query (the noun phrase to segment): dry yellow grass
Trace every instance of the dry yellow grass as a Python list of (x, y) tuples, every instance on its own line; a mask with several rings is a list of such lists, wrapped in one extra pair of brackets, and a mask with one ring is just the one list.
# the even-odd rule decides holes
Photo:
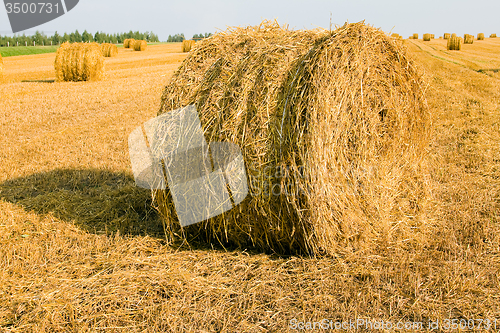
[(429, 150), (433, 210), (425, 218), (437, 224), (423, 246), (408, 244), (406, 249), (386, 248), (373, 257), (358, 253), (332, 258), (318, 258), (270, 255), (243, 249), (218, 249), (215, 244), (201, 244), (195, 248), (169, 247), (155, 235), (162, 233), (157, 215), (148, 209), (150, 194), (134, 187), (127, 149), (128, 134), (137, 126), (156, 116), (162, 91), (185, 55), (178, 53), (181, 44), (150, 46), (147, 52), (125, 52), (106, 60), (108, 77), (98, 82), (20, 82), (24, 80), (54, 79), (54, 54), (4, 58), (5, 70), (0, 82), (0, 264), (0, 332), (288, 332), (291, 319), (318, 321), (324, 318), (339, 320), (366, 318), (395, 322), (461, 319), (500, 319), (500, 308), (498, 300), (500, 261), (500, 204), (498, 200), (500, 172), (500, 101), (499, 73), (476, 70), (471, 63), (492, 69), (500, 69), (500, 42), (499, 38), (464, 46), (462, 52), (446, 52), (446, 41), (407, 41), (409, 52), (428, 77), (427, 100), (433, 116), (434, 132)]
[(477, 38), (477, 40), (484, 40), (485, 38), (485, 37), (484, 33), (478, 33)]
[(423, 41), (430, 41), (432, 37), (431, 38), (431, 34), (427, 33), (423, 35)]
[(144, 40), (138, 40), (134, 41), (133, 47), (135, 51), (145, 51), (147, 48), (147, 42)]
[(104, 57), (114, 57), (118, 55), (118, 49), (116, 45), (114, 44), (108, 43), (104, 43), (99, 47), (101, 47), (101, 51)]
[(195, 44), (195, 41), (193, 40), (184, 40), (182, 43), (182, 52), (189, 52)]
[(1, 53), (0, 55), (0, 75), (4, 74), (3, 73), (3, 59)]
[(71, 43), (66, 42), (61, 45), (57, 51), (54, 66), (56, 74), (56, 80), (61, 81), (89, 81), (98, 80), (102, 78), (104, 74), (104, 58), (99, 44), (95, 43)]

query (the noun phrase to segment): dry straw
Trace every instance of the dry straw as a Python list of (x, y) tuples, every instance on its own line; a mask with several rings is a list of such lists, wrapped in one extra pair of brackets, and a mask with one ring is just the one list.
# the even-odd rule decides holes
[(135, 51), (145, 51), (147, 47), (147, 42), (144, 40), (135, 40), (133, 47)]
[(477, 40), (484, 40), (485, 38), (485, 37), (484, 33), (479, 33), (477, 36)]
[(418, 33), (414, 33), (413, 35), (413, 39), (418, 39)]
[(474, 36), (469, 34), (465, 34), (464, 37), (463, 42), (464, 40), (464, 44), (473, 44), (474, 38)]
[(423, 35), (423, 41), (430, 41), (431, 39), (431, 34), (427, 33)]
[(193, 40), (184, 40), (182, 43), (182, 52), (189, 52), (195, 44), (195, 41)]
[(55, 65), (56, 77), (57, 81), (87, 81), (101, 79), (104, 73), (104, 58), (99, 44), (95, 43), (75, 43), (71, 44), (66, 42), (61, 45), (56, 54)]
[(2, 75), (4, 67), (3, 62), (2, 56), (0, 53), (0, 75)]
[(125, 39), (124, 42), (124, 48), (133, 48), (134, 46), (135, 39)]
[(444, 37), (445, 40), (447, 40), (451, 37), (450, 33), (445, 33), (443, 37)]
[(454, 36), (456, 37), (450, 37), (448, 40), (447, 46), (447, 50), (461, 50), (461, 46), (462, 42), (461, 38)]
[(497, 37), (496, 33), (492, 34), (491, 33), (490, 38), (496, 38)]
[(424, 100), (424, 84), (412, 61), (407, 56), (404, 46), (381, 31), (361, 23), (347, 24), (337, 30), (291, 31), (280, 27), (275, 23), (264, 22), (258, 27), (233, 28), (201, 41), (180, 66), (164, 90), (159, 114), (191, 104), (196, 104), (207, 142), (233, 142), (240, 146), (245, 160), (250, 193), (241, 204), (223, 215), (182, 229), (176, 220), (175, 209), (169, 191), (154, 191), (155, 202), (164, 218), (167, 238), (175, 241), (179, 235), (187, 242), (198, 241), (243, 247), (254, 246), (262, 250), (284, 253), (332, 254), (338, 252), (357, 250), (369, 251), (411, 240), (425, 227), (421, 219), (426, 205), (422, 166), (428, 134), (430, 116)]
[(104, 57), (113, 57), (118, 55), (118, 49), (116, 45), (114, 44), (108, 43), (105, 43), (101, 44), (101, 51)]

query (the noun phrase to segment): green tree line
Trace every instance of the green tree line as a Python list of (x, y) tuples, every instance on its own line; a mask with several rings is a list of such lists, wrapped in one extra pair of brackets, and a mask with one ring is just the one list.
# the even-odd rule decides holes
[(55, 45), (60, 44), (67, 41), (72, 42), (96, 42), (101, 43), (105, 42), (119, 44), (123, 43), (124, 39), (133, 38), (139, 40), (145, 40), (149, 42), (159, 42), (158, 36), (151, 32), (142, 33), (138, 31), (135, 32), (131, 31), (127, 33), (108, 34), (103, 32), (97, 32), (93, 35), (85, 30), (82, 34), (77, 30), (69, 34), (65, 32), (62, 36), (57, 31), (51, 36), (47, 36), (43, 33), (38, 31), (33, 35), (27, 36), (25, 34), (21, 35), (14, 35), (13, 37), (3, 36), (0, 35), (0, 47), (9, 45), (12, 46), (16, 46), (33, 45), (34, 41), (36, 46), (43, 45)]

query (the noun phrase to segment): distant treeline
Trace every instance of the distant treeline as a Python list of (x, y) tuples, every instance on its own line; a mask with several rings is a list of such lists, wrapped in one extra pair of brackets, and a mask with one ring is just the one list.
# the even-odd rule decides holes
[[(169, 34), (167, 41), (168, 42), (181, 42), (185, 40), (185, 37), (183, 33), (180, 34), (170, 35)], [(212, 33), (207, 33), (203, 34), (194, 34), (192, 38), (206, 38), (212, 36)]]
[(149, 42), (159, 42), (158, 36), (151, 32), (142, 33), (138, 31), (135, 32), (131, 31), (127, 33), (109, 34), (102, 32), (97, 32), (93, 35), (86, 31), (80, 34), (77, 29), (76, 31), (69, 34), (60, 35), (57, 31), (52, 36), (48, 36), (38, 31), (34, 35), (28, 36), (24, 35), (14, 35), (13, 37), (3, 36), (0, 35), (0, 47), (9, 45), (12, 46), (20, 45), (18, 46), (31, 45), (35, 42), (35, 45), (51, 45), (51, 41), (53, 45), (60, 44), (67, 41), (72, 42), (96, 42), (100, 43), (104, 42), (120, 44), (126, 39), (132, 38), (139, 40), (145, 40)]

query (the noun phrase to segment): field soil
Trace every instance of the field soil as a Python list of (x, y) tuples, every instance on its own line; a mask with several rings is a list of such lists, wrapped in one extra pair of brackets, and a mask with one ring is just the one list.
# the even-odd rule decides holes
[(462, 47), (462, 51), (446, 51), (446, 40), (404, 40), (405, 45), (428, 81), (426, 97), (433, 116), (433, 135), (428, 149), (430, 204), (427, 220), (431, 231), (426, 239), (409, 248), (387, 248), (374, 257), (356, 253), (332, 258), (290, 257), (261, 253), (252, 249), (224, 249), (215, 244), (169, 246), (162, 240), (163, 225), (151, 204), (150, 192), (135, 187), (128, 154), (128, 135), (138, 126), (157, 115), (162, 91), (175, 70), (186, 56), (180, 44), (152, 45), (144, 53), (119, 48), (119, 56), (105, 59), (106, 78), (97, 82), (54, 82), (54, 54), (4, 57), (4, 74), (0, 78), (0, 332), (289, 332), (301, 322), (322, 322), (333, 326), (337, 323), (361, 320), (415, 325), (407, 331), (426, 329), (430, 321), (438, 321), (442, 332), (451, 318), (468, 327), (500, 331), (500, 38), (487, 38)]

